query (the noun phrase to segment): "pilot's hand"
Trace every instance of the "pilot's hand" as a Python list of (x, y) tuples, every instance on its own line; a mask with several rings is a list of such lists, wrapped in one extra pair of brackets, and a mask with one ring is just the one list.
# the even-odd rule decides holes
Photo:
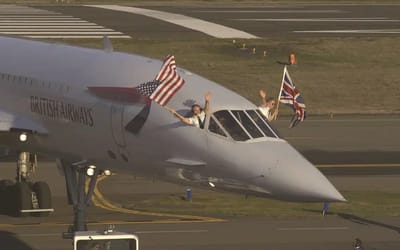
[(266, 92), (265, 91), (261, 89), (260, 91), (259, 89), (259, 94), (261, 98), (265, 99), (266, 97)]
[(205, 97), (205, 101), (208, 102), (210, 101), (211, 97), (211, 92), (207, 92), (206, 96)]

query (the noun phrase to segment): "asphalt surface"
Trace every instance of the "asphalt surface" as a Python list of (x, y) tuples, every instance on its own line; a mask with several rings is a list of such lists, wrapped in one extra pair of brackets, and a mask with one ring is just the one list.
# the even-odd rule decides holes
[[(106, 200), (119, 205), (132, 202), (135, 197), (157, 194), (184, 193), (185, 187), (163, 182), (159, 180), (153, 181), (126, 175), (116, 175), (102, 182), (99, 188), (105, 199), (99, 202), (104, 208), (93, 206), (89, 209), (89, 229), (102, 229), (104, 224), (111, 223), (117, 224), (119, 230), (135, 232), (139, 235), (142, 249), (272, 249), (276, 250), (303, 249), (324, 249), (328, 250), (351, 249), (351, 244), (356, 237), (363, 239), (367, 249), (391, 250), (400, 248), (400, 219), (391, 217), (374, 219), (360, 218), (356, 213), (304, 219), (298, 218), (277, 219), (265, 218), (231, 218), (223, 222), (218, 222), (208, 219), (188, 219), (162, 215), (137, 214), (105, 204)], [(339, 190), (372, 190), (399, 191), (400, 165), (399, 147), (400, 135), (398, 131), (400, 120), (398, 116), (334, 116), (330, 117), (311, 117), (294, 129), (287, 129), (288, 119), (282, 118), (274, 124), (285, 138), (314, 164), (321, 165), (321, 169)], [(182, 14), (239, 29), (264, 38), (272, 37), (311, 36), (398, 36), (400, 5), (294, 5), (274, 6), (249, 7), (201, 7), (197, 6), (173, 7), (150, 6), (146, 8)], [(0, 216), (0, 241), (2, 249), (71, 249), (71, 241), (61, 239), (61, 234), (72, 220), (72, 208), (66, 205), (65, 184), (62, 176), (58, 175), (54, 162), (41, 164), (34, 179), (47, 181), (53, 191), (55, 212), (46, 218), (33, 217), (17, 218), (4, 214)], [(76, 17), (134, 38), (153, 39), (197, 39), (210, 37), (202, 33), (144, 16), (81, 6), (39, 6), (38, 8)], [(1, 162), (0, 179), (11, 179), (15, 172), (15, 163)], [(332, 31), (347, 30), (343, 33), (297, 33), (293, 31)], [(251, 20), (247, 19), (270, 19), (266, 20)]]
[(289, 119), (284, 117), (272, 123), (279, 131), (282, 137), (286, 139), (294, 147), (313, 163), (318, 166), (323, 173), (329, 175), (369, 175), (392, 174), (400, 174), (400, 156), (398, 153), (400, 150), (400, 134), (398, 130), (400, 123), (400, 115), (331, 115), (322, 116), (309, 116), (305, 121), (294, 128), (288, 129)]
[[(400, 36), (400, 5), (377, 4), (365, 5), (332, 4), (282, 5), (260, 4), (257, 6), (241, 5), (233, 7), (218, 6), (214, 8), (210, 5), (202, 6), (197, 5), (173, 6), (169, 7), (163, 6), (139, 6), (143, 8), (157, 10), (184, 15), (238, 29), (262, 38), (279, 37), (332, 36), (340, 37), (347, 36)], [(141, 15), (83, 6), (39, 6), (39, 8), (74, 16), (127, 34), (134, 38), (153, 39), (184, 39), (207, 38), (205, 34), (159, 20)]]
[[(357, 211), (351, 214), (340, 214), (303, 219), (299, 218), (229, 218), (223, 222), (204, 219), (178, 218), (171, 216), (131, 212), (120, 208), (132, 203), (141, 197), (163, 194), (184, 194), (187, 187), (164, 182), (158, 179), (150, 180), (134, 176), (117, 174), (101, 182), (98, 187), (105, 199), (116, 205), (118, 208), (108, 206), (104, 209), (94, 206), (90, 207), (88, 220), (90, 230), (101, 229), (108, 223), (115, 223), (119, 230), (138, 233), (142, 249), (283, 249), (326, 249), (330, 250), (351, 249), (351, 242), (357, 237), (363, 239), (368, 249), (390, 250), (399, 248), (400, 219), (396, 217), (385, 217), (374, 219), (357, 217)], [(336, 167), (322, 166), (323, 170), (334, 170), (327, 176), (339, 190), (378, 190), (396, 192), (400, 189), (398, 166), (391, 167), (396, 171), (388, 170), (387, 165), (398, 162), (396, 156), (389, 162), (379, 162), (385, 160), (384, 153), (396, 151), (398, 119), (394, 116), (341, 116), (330, 119), (326, 117), (311, 117), (294, 129), (285, 129), (288, 120), (284, 118), (275, 124), (284, 136), (300, 150), (322, 151), (342, 156), (341, 161), (323, 162)], [(52, 188), (55, 212), (46, 218), (35, 217), (17, 218), (6, 215), (0, 215), (0, 241), (11, 249), (55, 249), (70, 249), (70, 241), (61, 239), (61, 234), (72, 220), (72, 208), (66, 205), (65, 184), (53, 162), (42, 162), (35, 176), (35, 180), (46, 180)], [(15, 171), (15, 163), (2, 162), (1, 179), (11, 179)], [(351, 153), (356, 152), (360, 144), (365, 147), (358, 154), (363, 155), (358, 165)], [(390, 136), (383, 136), (378, 132), (383, 127)], [(383, 152), (380, 158), (370, 152)], [(319, 162), (324, 157), (316, 157), (314, 161)], [(376, 171), (374, 175), (367, 173), (372, 169)], [(365, 129), (359, 129), (361, 124), (365, 124)], [(327, 141), (318, 143), (320, 137)], [(345, 136), (351, 134), (351, 140)], [(340, 149), (346, 149), (345, 153)]]
[[(142, 249), (275, 249), (281, 250), (298, 249), (325, 249), (329, 250), (346, 249), (351, 249), (351, 243), (357, 237), (363, 239), (367, 249), (391, 250), (400, 248), (400, 219), (396, 217), (386, 217), (374, 219), (363, 218), (358, 216), (356, 211), (352, 214), (341, 214), (307, 218), (285, 218), (281, 219), (269, 218), (229, 218), (224, 221), (220, 221), (180, 219), (174, 220), (173, 216), (152, 216), (102, 209), (92, 206), (89, 210), (89, 230), (102, 230), (105, 224), (114, 223), (120, 231), (133, 232), (139, 236)], [(66, 205), (65, 188), (63, 177), (59, 175), (53, 162), (42, 162), (35, 176), (35, 180), (47, 180), (54, 194), (53, 200), (55, 212), (46, 218), (34, 217), (18, 218), (6, 215), (0, 215), (0, 241), (3, 249), (71, 249), (71, 242), (61, 238), (61, 233), (65, 231), (72, 220), (72, 208)], [(155, 194), (175, 194), (184, 193), (186, 187), (155, 180), (155, 181), (127, 175), (115, 175), (101, 182), (100, 189), (106, 199), (121, 205), (132, 202), (138, 197)], [(331, 181), (341, 190), (375, 190), (398, 191), (400, 187), (399, 175), (391, 176), (383, 175), (377, 176), (361, 175), (359, 176), (330, 176)], [(10, 178), (14, 175), (15, 164), (2, 162), (1, 179)]]

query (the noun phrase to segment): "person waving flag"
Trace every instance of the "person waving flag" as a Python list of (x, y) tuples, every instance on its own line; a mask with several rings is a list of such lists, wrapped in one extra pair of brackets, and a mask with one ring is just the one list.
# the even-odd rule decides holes
[(295, 113), (290, 123), (289, 128), (292, 128), (301, 122), (305, 120), (306, 116), (306, 112), (305, 110), (306, 106), (303, 99), (298, 90), (295, 86), (290, 76), (286, 66), (284, 68), (282, 83), (278, 99), (279, 100), (278, 104), (283, 103), (287, 105), (292, 108)]
[(147, 82), (141, 84), (136, 87), (138, 92), (148, 97), (156, 102), (162, 106), (165, 106), (169, 101), (185, 83), (184, 79), (177, 73), (175, 59), (173, 55), (168, 55), (164, 61), (160, 71), (156, 77), (153, 81)]

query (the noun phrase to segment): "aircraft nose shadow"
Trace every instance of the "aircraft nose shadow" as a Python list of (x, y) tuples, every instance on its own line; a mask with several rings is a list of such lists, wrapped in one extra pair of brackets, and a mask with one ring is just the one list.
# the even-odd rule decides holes
[(373, 225), (381, 227), (392, 230), (398, 233), (400, 233), (400, 227), (387, 224), (377, 221), (375, 221), (357, 216), (352, 214), (340, 213), (337, 214), (337, 215), (342, 218), (344, 219), (352, 222), (355, 223), (367, 225)]
[(9, 249), (28, 250), (32, 250), (35, 249), (31, 247), (17, 237), (14, 233), (6, 231), (0, 231), (0, 235), (1, 249)]
[[(339, 213), (329, 212), (326, 214), (336, 215), (341, 218), (350, 222), (362, 225), (373, 225), (388, 229), (396, 232), (400, 234), (400, 227), (398, 226), (391, 225), (381, 222), (368, 219), (357, 216), (357, 215), (345, 213)], [(309, 209), (303, 209), (304, 211), (317, 213), (321, 213), (321, 210)]]

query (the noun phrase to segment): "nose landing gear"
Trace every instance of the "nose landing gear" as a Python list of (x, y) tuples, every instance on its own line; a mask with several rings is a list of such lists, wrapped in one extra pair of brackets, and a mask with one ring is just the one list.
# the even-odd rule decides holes
[(18, 154), (16, 182), (9, 180), (4, 180), (0, 181), (0, 197), (7, 202), (2, 202), (2, 212), (8, 214), (20, 217), (29, 215), (40, 216), (48, 216), (50, 212), (55, 211), (52, 207), (52, 200), (50, 188), (46, 182), (32, 182), (30, 177), (35, 171), (37, 167), (37, 155), (27, 152), (22, 152)]

